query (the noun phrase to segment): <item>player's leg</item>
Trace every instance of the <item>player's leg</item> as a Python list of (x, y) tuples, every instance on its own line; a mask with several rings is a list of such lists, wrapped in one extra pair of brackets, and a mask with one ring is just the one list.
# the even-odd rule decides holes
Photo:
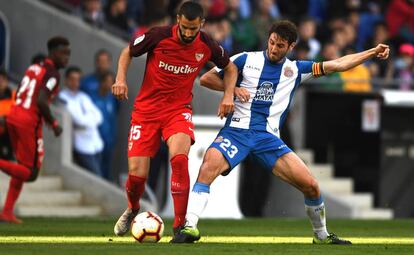
[(288, 152), (288, 153), (281, 155), (276, 161), (272, 170), (274, 174), (295, 187), (303, 193), (305, 197), (305, 209), (313, 228), (314, 234), (313, 242), (316, 243), (343, 244), (350, 244), (349, 241), (339, 239), (335, 234), (329, 234), (326, 225), (326, 218), (325, 207), (316, 178), (313, 176), (308, 168), (300, 158), (293, 152)]
[(145, 189), (146, 180), (148, 176), (150, 163), (150, 157), (154, 156), (160, 145), (160, 139), (159, 126), (155, 123), (142, 121), (133, 115), (131, 122), (131, 130), (129, 135), (128, 152), (128, 176), (125, 187), (128, 201), (128, 207), (120, 217), (114, 227), (114, 233), (119, 236), (121, 236), (127, 233), (134, 218), (138, 213), (140, 206), (139, 201)]
[(14, 214), (14, 206), (21, 192), (23, 186), (23, 182), (19, 179), (12, 177), (9, 183), (9, 187), (4, 207), (0, 216), (0, 221), (13, 223), (16, 224), (21, 224), (22, 220), (18, 219)]
[(171, 243), (191, 243), (200, 239), (200, 233), (197, 227), (199, 219), (206, 207), (209, 197), (211, 183), (222, 173), (230, 168), (229, 164), (221, 152), (214, 148), (209, 148), (206, 153), (203, 160), (196, 183), (194, 185), (192, 190), (189, 195), (188, 206), (186, 217), (186, 224), (184, 228), (180, 230), (180, 232), (175, 235), (171, 241)]
[[(10, 181), (6, 200), (1, 215), (0, 220), (13, 223), (21, 223), (23, 222), (14, 215), (13, 210), (16, 202), (22, 190), (23, 183), (27, 181), (33, 181), (37, 178), (39, 170), (41, 166), (44, 152), (43, 147), (42, 130), (40, 126), (36, 129), (24, 128), (15, 125), (11, 135), (12, 143), (15, 150), (16, 158), (19, 163), (13, 163), (14, 165), (26, 170), (24, 172), (20, 170), (19, 174), (13, 173), (12, 177)], [(11, 170), (16, 172), (16, 168)], [(9, 127), (11, 131), (11, 124)]]
[(187, 134), (183, 133), (176, 133), (168, 138), (167, 143), (169, 150), (170, 160), (172, 172), (171, 175), (171, 193), (173, 198), (174, 208), (174, 216), (173, 229), (175, 233), (179, 231), (180, 227), (184, 226), (185, 220), (185, 216), (187, 209), (190, 181), (188, 169), (188, 155), (192, 141), (191, 137)]
[(199, 219), (206, 207), (209, 198), (210, 190), (210, 186), (215, 179), (221, 174), (227, 173), (242, 161), (246, 157), (249, 152), (249, 143), (248, 145), (249, 135), (247, 131), (228, 129), (223, 129), (207, 151), (204, 157), (203, 162), (200, 168), (199, 174), (191, 192), (190, 192), (187, 212), (186, 217), (186, 224), (179, 234), (174, 236), (172, 243), (191, 243), (200, 239), (200, 234), (197, 226)]
[(145, 189), (145, 185), (149, 170), (150, 157), (128, 157), (128, 168), (129, 168), (127, 180), (125, 185), (126, 195), (127, 193), (128, 206), (127, 208), (117, 221), (114, 227), (114, 233), (119, 236), (122, 236), (128, 232), (131, 224), (136, 215), (138, 214), (140, 207), (139, 201)]
[[(34, 145), (35, 143), (34, 139), (35, 133), (31, 129), (20, 130), (23, 129), (8, 122), (7, 121), (8, 132), (14, 153), (15, 152), (17, 160), (27, 157), (26, 155), (34, 155), (35, 151)], [(16, 163), (6, 160), (0, 159), (0, 169), (5, 173), (10, 176), (24, 181), (28, 179), (31, 174), (31, 170), (25, 166), (20, 163)], [(33, 144), (30, 144), (30, 141), (33, 141)], [(25, 140), (29, 138), (31, 140)], [(25, 146), (29, 145), (29, 147)]]

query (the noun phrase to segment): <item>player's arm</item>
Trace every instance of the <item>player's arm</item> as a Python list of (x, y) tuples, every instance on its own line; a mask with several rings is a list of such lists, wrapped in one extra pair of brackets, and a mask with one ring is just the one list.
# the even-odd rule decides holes
[[(212, 69), (201, 76), (200, 81), (200, 85), (201, 85), (210, 89), (218, 91), (224, 91), (224, 82), (222, 78), (215, 68), (212, 68)], [(246, 89), (238, 87), (234, 87), (234, 95), (242, 102), (248, 102), (249, 98), (250, 98), (250, 94)]]
[(334, 60), (323, 62), (323, 73), (326, 74), (345, 71), (350, 69), (361, 64), (367, 60), (371, 58), (376, 57), (384, 60), (388, 58), (390, 49), (388, 45), (383, 44), (379, 44), (375, 47), (358, 53), (352, 54), (347, 55)]
[(126, 81), (127, 72), (132, 59), (129, 46), (127, 46), (122, 50), (119, 58), (118, 65), (117, 73), (115, 82), (112, 86), (112, 92), (115, 97), (120, 100), (128, 99), (128, 87)]
[(223, 68), (224, 74), (223, 82), (224, 88), (224, 94), (217, 115), (221, 118), (225, 117), (226, 116), (230, 113), (234, 111), (234, 91), (237, 79), (238, 74), (238, 70), (236, 66), (235, 66), (233, 62), (229, 61), (227, 65)]
[(45, 88), (41, 88), (38, 95), (36, 103), (39, 110), (41, 114), (45, 120), (52, 128), (54, 132), (55, 136), (59, 136), (62, 132), (62, 129), (55, 118), (53, 116), (50, 109), (49, 104), (49, 97), (51, 92)]

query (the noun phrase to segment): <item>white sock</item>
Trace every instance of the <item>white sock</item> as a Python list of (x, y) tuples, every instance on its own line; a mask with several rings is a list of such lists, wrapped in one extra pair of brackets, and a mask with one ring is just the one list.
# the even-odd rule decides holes
[(209, 195), (209, 185), (204, 184), (202, 183), (196, 182), (194, 185), (193, 190), (190, 192), (187, 210), (186, 219), (186, 226), (196, 228), (200, 217), (205, 209), (208, 201)]
[(306, 212), (309, 218), (312, 225), (314, 234), (318, 239), (322, 240), (326, 239), (329, 234), (328, 233), (326, 225), (326, 215), (324, 203), (322, 197), (318, 198), (320, 199), (305, 199), (305, 206)]

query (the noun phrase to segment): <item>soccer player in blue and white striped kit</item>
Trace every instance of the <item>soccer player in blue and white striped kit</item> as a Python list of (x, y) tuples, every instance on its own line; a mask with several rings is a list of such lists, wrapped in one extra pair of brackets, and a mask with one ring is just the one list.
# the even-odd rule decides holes
[[(314, 234), (313, 243), (322, 244), (351, 244), (350, 241), (339, 239), (335, 234), (327, 232), (324, 204), (317, 181), (308, 168), (298, 156), (280, 139), (280, 129), (285, 119), (294, 94), (300, 83), (314, 77), (318, 77), (329, 73), (344, 71), (352, 68), (373, 57), (384, 59), (388, 58), (390, 48), (386, 45), (380, 44), (374, 48), (358, 53), (349, 55), (330, 61), (323, 62), (303, 61), (293, 61), (286, 58), (287, 54), (294, 48), (297, 37), (297, 30), (295, 25), (289, 21), (283, 20), (275, 23), (270, 29), (267, 50), (256, 52), (244, 52), (236, 55), (231, 58), (237, 67), (239, 75), (235, 92), (236, 100), (233, 114), (227, 117), (226, 123), (206, 153), (196, 182), (190, 194), (185, 227), (173, 238), (172, 243), (189, 243), (199, 240), (200, 234), (197, 228), (197, 223), (208, 201), (210, 184), (221, 174), (226, 174), (238, 164), (251, 152), (262, 164), (276, 175), (302, 192), (305, 198), (305, 209), (313, 227)], [(221, 70), (215, 68), (203, 75), (200, 81), (203, 86), (221, 91), (225, 88), (220, 74)]]

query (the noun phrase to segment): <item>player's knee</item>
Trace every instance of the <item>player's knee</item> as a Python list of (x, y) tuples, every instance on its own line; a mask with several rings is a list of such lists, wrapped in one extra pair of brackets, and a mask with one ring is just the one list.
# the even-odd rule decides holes
[(303, 190), (304, 195), (307, 197), (312, 198), (316, 198), (320, 196), (320, 191), (318, 181), (317, 183), (316, 179), (312, 178), (313, 179), (310, 179), (306, 185)]
[(37, 179), (38, 175), (38, 170), (36, 169), (32, 169), (31, 174), (27, 180), (24, 182), (33, 182)]
[(209, 161), (204, 161), (200, 169), (199, 177), (198, 180), (202, 180), (205, 183), (211, 183), (220, 173), (220, 166), (215, 163), (214, 161), (208, 160)]

